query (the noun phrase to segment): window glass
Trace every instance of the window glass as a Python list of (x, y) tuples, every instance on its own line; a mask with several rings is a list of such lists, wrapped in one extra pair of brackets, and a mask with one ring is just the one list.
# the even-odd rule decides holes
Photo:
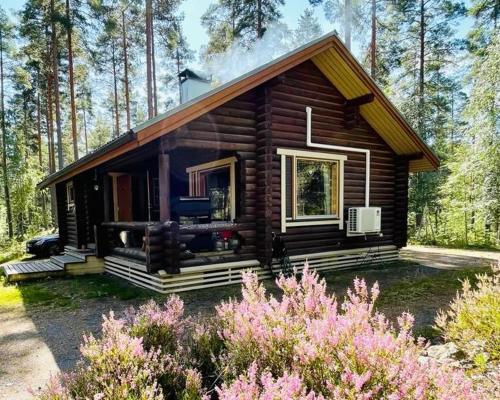
[(231, 200), (230, 175), (230, 166), (224, 166), (222, 167), (200, 171), (189, 178), (195, 179), (194, 186), (197, 188), (195, 192), (195, 196), (209, 197), (211, 206), (211, 220), (218, 220), (227, 221), (231, 219), (231, 212), (230, 208)]
[(296, 163), (296, 207), (297, 217), (315, 216), (337, 215), (337, 162), (319, 160), (301, 159), (297, 158)]

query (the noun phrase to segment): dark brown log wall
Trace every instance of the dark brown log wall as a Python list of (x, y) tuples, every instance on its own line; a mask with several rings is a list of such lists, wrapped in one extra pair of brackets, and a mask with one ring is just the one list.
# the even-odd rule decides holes
[[(272, 232), (281, 233), (281, 196), (280, 159), (276, 152), (279, 147), (316, 151), (306, 146), (306, 106), (312, 107), (312, 124), (313, 140), (318, 143), (371, 149), (371, 182), (370, 205), (382, 207), (382, 238), (370, 236), (366, 241), (364, 237), (347, 238), (344, 231), (336, 225), (310, 226), (288, 228), (284, 238), (290, 254), (303, 254), (349, 248), (395, 244), (402, 247), (406, 242), (406, 228), (408, 161), (398, 157), (371, 127), (359, 116), (354, 126), (346, 127), (346, 116), (345, 99), (310, 60), (247, 93), (200, 117), (172, 133), (163, 137), (159, 147), (171, 155), (171, 169), (185, 175), (185, 167), (233, 155), (237, 156), (237, 222), (245, 223), (246, 229), (240, 233), (243, 238), (241, 257), (257, 256), (261, 261), (268, 262), (271, 256)], [(344, 212), (350, 207), (364, 206), (365, 172), (365, 159), (363, 154), (347, 152), (344, 174)], [(62, 216), (63, 234), (69, 241), (73, 240), (74, 223), (66, 213), (65, 198), (65, 187), (58, 185), (58, 206)], [(329, 150), (315, 149), (323, 152)], [(89, 236), (88, 232), (80, 234)]]
[[(284, 238), (290, 254), (304, 254), (338, 249), (392, 244), (403, 245), (406, 241), (406, 205), (408, 168), (396, 161), (396, 155), (374, 130), (360, 117), (358, 123), (353, 128), (345, 128), (345, 99), (316, 67), (312, 62), (308, 61), (285, 73), (272, 83), (270, 96), (271, 100), (271, 123), (273, 156), (272, 167), (272, 230), (279, 233), (281, 229), (280, 208), (281, 191), (280, 186), (280, 163), (275, 151), (278, 147), (328, 152), (330, 150), (306, 148), (306, 106), (312, 107), (312, 137), (314, 142), (335, 145), (371, 149), (371, 179), (370, 206), (382, 206), (382, 225), (383, 237), (369, 236), (366, 241), (364, 237), (346, 237), (345, 230), (339, 230), (338, 225), (313, 226), (288, 228)], [(365, 188), (365, 155), (360, 153), (330, 151), (334, 153), (346, 154), (348, 158), (344, 166), (344, 210), (350, 207), (364, 206)]]
[[(237, 199), (236, 222), (245, 222), (245, 230), (237, 232), (242, 236), (243, 244), (239, 253), (242, 259), (255, 257), (256, 251), (256, 230), (255, 226), (257, 205), (257, 164), (256, 146), (257, 130), (256, 105), (258, 101), (258, 92), (253, 90), (236, 98), (208, 113), (200, 117), (178, 130), (166, 140), (165, 147), (174, 149), (170, 151), (172, 163), (179, 159), (175, 152), (175, 148), (202, 149), (208, 159), (201, 160), (199, 152), (191, 152), (192, 157), (189, 157), (189, 166), (226, 157), (230, 155), (236, 155), (238, 159), (236, 166)], [(182, 163), (186, 162), (187, 153), (182, 153), (183, 160), (178, 160)]]

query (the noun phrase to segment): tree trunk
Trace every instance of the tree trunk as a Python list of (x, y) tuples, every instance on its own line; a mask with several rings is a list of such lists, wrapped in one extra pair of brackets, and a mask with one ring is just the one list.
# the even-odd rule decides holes
[(425, 140), (426, 139), (424, 129), (424, 78), (425, 56), (425, 4), (424, 0), (420, 0), (420, 31), (419, 35), (420, 43), (419, 66), (419, 93), (418, 128), (420, 136)]
[(88, 141), (87, 128), (86, 115), (86, 111), (84, 106), (83, 111), (83, 119), (84, 131), (85, 149), (87, 155), (89, 151), (88, 148)]
[(59, 81), (58, 76), (58, 52), (57, 37), (55, 21), (55, 15), (54, 0), (51, 0), (50, 4), (51, 14), (51, 22), (52, 62), (53, 74), (54, 96), (55, 104), (56, 124), (56, 128), (58, 144), (58, 166), (61, 170), (64, 166), (62, 135), (61, 115), (60, 106)]
[(70, 100), (71, 114), (71, 124), (72, 134), (73, 148), (74, 158), (75, 162), (79, 157), (78, 152), (78, 138), (77, 125), (76, 104), (74, 84), (73, 54), (72, 41), (72, 21), (70, 9), (70, 0), (66, 0), (66, 8), (67, 30), (68, 63), (69, 77)]
[[(179, 77), (181, 65), (180, 64), (180, 57), (179, 48), (177, 45), (176, 52), (176, 58), (177, 74)], [(178, 81), (179, 91), (179, 105), (181, 102), (182, 92), (180, 80), (180, 77)]]
[(262, 38), (264, 33), (263, 28), (263, 24), (262, 5), (262, 0), (257, 0), (257, 38)]
[(371, 55), (370, 59), (371, 63), (371, 75), (372, 79), (376, 80), (376, 32), (377, 34), (376, 25), (376, 0), (371, 0), (371, 43), (370, 47)]
[(37, 86), (36, 109), (36, 117), (37, 137), (38, 155), (39, 165), (41, 169), (43, 169), (42, 154), (42, 142), (41, 138), (42, 134), (41, 131), (41, 116), (40, 93), (40, 73), (41, 72), (37, 71)]
[[(52, 92), (52, 73), (48, 68), (46, 79), (46, 88), (47, 92), (46, 101), (46, 120), (47, 130), (48, 152), (49, 158), (48, 162), (49, 166), (49, 172), (54, 173), (56, 169), (55, 155), (53, 119)], [(50, 187), (50, 194), (51, 216), (52, 223), (55, 227), (57, 224), (57, 205), (55, 184)], [(50, 42), (48, 28), (46, 25), (45, 29), (46, 41), (46, 64), (50, 69), (51, 59)]]
[[(42, 142), (41, 135), (42, 137), (41, 126), (41, 110), (40, 87), (40, 72), (41, 71), (37, 70), (37, 83), (36, 114), (37, 136), (38, 153), (39, 167), (43, 171), (42, 146)], [(47, 225), (47, 219), (45, 195), (44, 191), (41, 191), (38, 193), (40, 198), (42, 211), (43, 221), (43, 225), (46, 229)]]
[(125, 98), (126, 118), (127, 130), (130, 130), (131, 126), (130, 107), (129, 89), (128, 66), (128, 56), (126, 30), (125, 10), (122, 10), (122, 40), (124, 59), (124, 78), (125, 94)]
[(148, 114), (148, 118), (153, 118), (153, 104), (152, 81), (152, 56), (151, 29), (152, 7), (152, 0), (146, 0), (146, 61), (147, 83), (147, 94)]
[(4, 188), (6, 212), (9, 238), (13, 239), (13, 234), (12, 213), (7, 166), (7, 138), (5, 120), (4, 95), (4, 71), (3, 56), (4, 52), (3, 43), (3, 33), (0, 29), (0, 113), (1, 117), (0, 121), (2, 132), (2, 168)]
[(345, 44), (348, 50), (352, 49), (351, 48), (351, 40), (352, 18), (352, 0), (345, 0), (345, 19), (344, 23), (345, 35)]
[(157, 91), (156, 70), (155, 53), (154, 30), (154, 23), (152, 17), (150, 22), (151, 38), (151, 55), (152, 69), (153, 91), (153, 102), (154, 115), (155, 117), (158, 113), (158, 102)]
[(116, 65), (115, 44), (113, 41), (112, 46), (112, 70), (113, 74), (114, 94), (114, 107), (115, 129), (115, 137), (118, 137), (120, 133), (119, 117), (118, 96), (117, 76)]

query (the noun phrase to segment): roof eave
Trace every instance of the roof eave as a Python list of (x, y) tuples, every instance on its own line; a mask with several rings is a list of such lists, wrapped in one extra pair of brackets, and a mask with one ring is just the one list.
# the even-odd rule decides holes
[(132, 141), (136, 140), (136, 133), (132, 130), (130, 130), (124, 134), (100, 147), (93, 152), (86, 155), (74, 162), (44, 178), (41, 182), (37, 184), (37, 189), (44, 189), (57, 182), (66, 175), (68, 175), (77, 168), (90, 162), (113, 150), (118, 148)]

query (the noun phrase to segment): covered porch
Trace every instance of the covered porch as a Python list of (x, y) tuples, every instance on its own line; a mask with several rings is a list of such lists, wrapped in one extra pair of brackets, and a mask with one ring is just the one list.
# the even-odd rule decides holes
[[(235, 150), (203, 146), (170, 140), (159, 141), (114, 160), (97, 168), (95, 189), (100, 195), (100, 204), (88, 210), (88, 220), (95, 220), (93, 235), (97, 256), (103, 258), (108, 268), (125, 268), (147, 274), (178, 274), (190, 268), (223, 264), (234, 265), (258, 265), (255, 242), (256, 223), (245, 216), (241, 207), (248, 202), (244, 188), (241, 167), (246, 165), (245, 155)], [(92, 216), (102, 214), (102, 221)]]

